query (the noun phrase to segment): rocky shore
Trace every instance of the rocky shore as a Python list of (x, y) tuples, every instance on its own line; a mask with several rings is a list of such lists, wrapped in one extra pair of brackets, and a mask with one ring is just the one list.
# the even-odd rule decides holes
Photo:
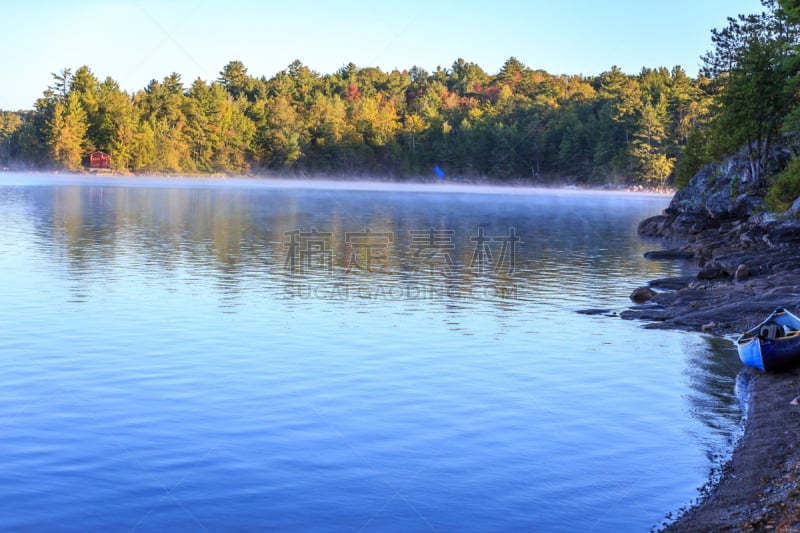
[[(676, 193), (668, 209), (662, 214), (643, 221), (638, 229), (641, 235), (671, 240), (675, 248), (648, 254), (651, 260), (691, 260), (696, 262), (699, 272), (694, 276), (655, 280), (635, 291), (631, 298), (638, 304), (621, 314), (623, 318), (645, 321), (648, 328), (673, 328), (699, 331), (731, 337), (756, 324), (779, 305), (798, 313), (800, 308), (800, 201), (785, 215), (777, 216), (767, 212), (761, 198), (752, 194), (734, 195), (733, 191), (746, 189), (747, 167), (743, 157), (733, 157), (718, 164), (708, 166), (696, 175), (685, 188)], [(664, 529), (669, 532), (722, 531), (800, 531), (800, 370), (768, 375), (748, 368), (744, 373), (747, 402), (744, 434), (724, 468), (718, 483), (703, 490), (698, 502)]]
[[(704, 227), (693, 226), (685, 235), (686, 243), (677, 249), (651, 254), (653, 260), (690, 259), (697, 262), (699, 270), (696, 276), (651, 280), (648, 287), (652, 292), (640, 290), (639, 300), (642, 304), (623, 313), (623, 318), (645, 320), (652, 323), (645, 327), (670, 328), (696, 330), (722, 335), (739, 333), (754, 325), (776, 307), (782, 305), (790, 309), (800, 309), (800, 223), (793, 220), (775, 220), (766, 215), (755, 215), (746, 220), (728, 221), (703, 221)], [(675, 238), (676, 217), (668, 215), (660, 215), (642, 222), (639, 232), (644, 235)]]

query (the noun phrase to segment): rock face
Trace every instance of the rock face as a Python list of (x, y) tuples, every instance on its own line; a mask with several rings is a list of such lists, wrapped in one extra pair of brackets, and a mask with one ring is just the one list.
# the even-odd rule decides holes
[[(691, 179), (687, 185), (676, 193), (664, 214), (653, 217), (642, 222), (639, 227), (640, 234), (652, 236), (669, 237), (694, 234), (705, 230), (718, 228), (726, 222), (737, 220), (745, 220), (758, 213), (766, 211), (763, 197), (745, 194), (751, 180), (751, 172), (747, 155), (744, 151), (720, 162), (706, 165)], [(783, 150), (777, 149), (771, 159), (773, 165), (777, 165), (788, 156)]]
[[(682, 241), (680, 248), (645, 255), (652, 259), (673, 259), (693, 257), (700, 269), (694, 280), (674, 284), (675, 289), (647, 296), (643, 293), (634, 300), (638, 303), (648, 301), (647, 306), (626, 311), (620, 316), (651, 321), (653, 327), (704, 330), (720, 334), (737, 333), (756, 323), (779, 304), (795, 311), (800, 309), (800, 235), (800, 221), (796, 213), (778, 216), (767, 213), (762, 197), (731, 193), (746, 189), (750, 174), (746, 154), (739, 154), (720, 163), (706, 166), (692, 178), (687, 186), (676, 193), (667, 209), (661, 214), (645, 220), (639, 226), (639, 234)], [(779, 152), (773, 159), (782, 157)]]
[(737, 192), (745, 190), (750, 179), (749, 167), (744, 165), (742, 160), (737, 157), (732, 157), (720, 163), (707, 165), (691, 179), (687, 186), (676, 193), (668, 210), (676, 215), (695, 218), (700, 217), (706, 217), (715, 220), (722, 220), (732, 218), (741, 218), (748, 215), (748, 210), (754, 207), (744, 194), (740, 196)]

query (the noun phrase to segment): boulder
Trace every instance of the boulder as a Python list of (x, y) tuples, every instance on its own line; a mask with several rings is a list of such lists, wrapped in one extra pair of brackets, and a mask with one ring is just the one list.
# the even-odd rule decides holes
[(657, 237), (665, 237), (669, 236), (667, 229), (670, 223), (671, 219), (668, 215), (661, 214), (663, 215), (656, 215), (646, 219), (641, 222), (638, 227), (638, 233), (642, 235)]
[(720, 191), (709, 195), (705, 201), (705, 206), (706, 212), (710, 218), (719, 220), (720, 219), (733, 218), (734, 204), (728, 191)]
[(800, 242), (800, 224), (792, 221), (783, 223), (774, 228), (768, 233), (767, 238), (772, 245), (793, 244)]
[(740, 264), (737, 268), (734, 275), (734, 282), (740, 282), (751, 276), (750, 275), (750, 267), (746, 264)]
[(741, 194), (733, 203), (733, 216), (739, 219), (745, 219), (751, 216), (765, 207), (765, 204), (763, 199), (759, 197), (754, 197), (747, 194)]
[(708, 323), (701, 326), (701, 332), (706, 333), (710, 333), (714, 331), (714, 330), (717, 326), (716, 322), (713, 322), (713, 321)]
[(639, 287), (634, 290), (630, 296), (630, 298), (633, 302), (641, 304), (641, 303), (645, 303), (654, 297), (657, 293), (649, 287)]

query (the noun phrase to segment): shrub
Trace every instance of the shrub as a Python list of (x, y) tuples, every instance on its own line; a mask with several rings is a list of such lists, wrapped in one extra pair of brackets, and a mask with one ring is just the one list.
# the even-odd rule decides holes
[(800, 157), (796, 157), (790, 161), (786, 167), (781, 173), (777, 175), (765, 198), (768, 209), (778, 212), (784, 212), (791, 206), (793, 202), (800, 194)]

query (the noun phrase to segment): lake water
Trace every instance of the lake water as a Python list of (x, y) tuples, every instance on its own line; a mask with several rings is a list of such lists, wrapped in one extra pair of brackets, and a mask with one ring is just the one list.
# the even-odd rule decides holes
[(586, 308), (626, 309), (630, 292), (648, 279), (683, 274), (688, 265), (643, 260), (642, 252), (660, 246), (637, 237), (636, 223), (666, 207), (669, 197), (613, 193), (444, 187), (403, 187), (202, 179), (87, 178), (0, 173), (0, 530), (27, 531), (645, 531), (694, 498), (739, 431), (741, 410), (733, 389), (740, 364), (730, 342), (696, 334), (642, 329), (641, 323), (575, 313)]

